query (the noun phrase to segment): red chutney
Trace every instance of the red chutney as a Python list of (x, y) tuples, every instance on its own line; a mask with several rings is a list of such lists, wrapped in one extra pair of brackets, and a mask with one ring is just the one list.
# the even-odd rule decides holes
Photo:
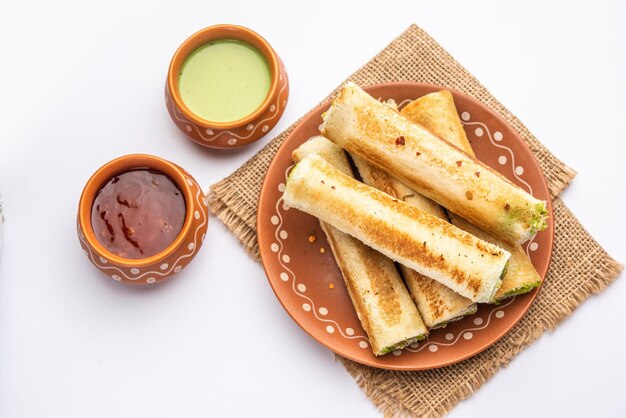
[(165, 250), (176, 238), (182, 229), (186, 213), (185, 201), (181, 191), (169, 177), (160, 172), (144, 169), (140, 169), (126, 172), (112, 178), (99, 190), (92, 207), (91, 220), (93, 230), (98, 240), (108, 251), (124, 258), (135, 259), (147, 258)]

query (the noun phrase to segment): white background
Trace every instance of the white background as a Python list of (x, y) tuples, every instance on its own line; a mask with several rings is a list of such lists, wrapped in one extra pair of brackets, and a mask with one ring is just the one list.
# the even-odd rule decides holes
[[(611, 255), (626, 262), (625, 227), (626, 155), (624, 121), (626, 109), (626, 7), (615, 2), (515, 2), (376, 2), (351, 4), (334, 1), (296, 2), (172, 1), (167, 4), (125, 1), (89, 2), (0, 0), (0, 187), (6, 210), (5, 246), (0, 265), (0, 418), (37, 417), (380, 416), (331, 353), (311, 339), (287, 316), (273, 294), (260, 265), (250, 259), (221, 223), (212, 217), (206, 241), (195, 261), (177, 277), (159, 286), (127, 287), (103, 276), (88, 263), (78, 245), (74, 225), (79, 194), (88, 177), (104, 163), (125, 153), (144, 152), (162, 156), (186, 167), (205, 188), (232, 172), (412, 23), (422, 26), (509, 107), (546, 146), (580, 173), (562, 198)], [(168, 62), (178, 45), (194, 31), (217, 22), (247, 25), (266, 37), (282, 57), (291, 77), (291, 98), (280, 124), (262, 141), (233, 153), (204, 150), (187, 141), (171, 122), (164, 107), (163, 88)], [(449, 416), (626, 416), (624, 343), (626, 281), (622, 278), (601, 295), (589, 299), (555, 331), (544, 335), (469, 399), (458, 405)]]

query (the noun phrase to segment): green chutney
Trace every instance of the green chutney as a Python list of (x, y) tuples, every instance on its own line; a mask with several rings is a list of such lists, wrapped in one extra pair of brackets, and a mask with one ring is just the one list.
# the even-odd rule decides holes
[(221, 39), (206, 43), (193, 51), (186, 59), (181, 68), (179, 76), (179, 93), (186, 106), (196, 115), (206, 120), (217, 122), (229, 122), (241, 119), (249, 115), (259, 108), (267, 96), (270, 88), (271, 79), (270, 68), (265, 56), (255, 47), (245, 42), (232, 39)]

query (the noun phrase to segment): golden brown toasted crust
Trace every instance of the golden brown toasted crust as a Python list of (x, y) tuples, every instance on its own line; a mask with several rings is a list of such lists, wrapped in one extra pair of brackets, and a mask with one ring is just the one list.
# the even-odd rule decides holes
[[(471, 300), (460, 295), (444, 285), (405, 266), (401, 265), (400, 270), (410, 292), (426, 325), (429, 329), (436, 328), (442, 325), (460, 318), (475, 311), (476, 306)], [(352, 156), (356, 167), (364, 183), (385, 192), (391, 196), (398, 197), (411, 205), (439, 218), (447, 221), (447, 216), (441, 207), (426, 197), (422, 196), (380, 170), (372, 166), (366, 161), (358, 157)]]
[(402, 199), (402, 195), (401, 197), (393, 186), (391, 177), (386, 173), (371, 166), (364, 160), (356, 156), (351, 156), (364, 183), (381, 191), (397, 199)]
[(325, 136), (354, 155), (361, 157), (380, 169), (399, 179), (413, 189), (434, 200), (448, 209), (470, 220), (477, 225), (511, 242), (523, 242), (533, 234), (535, 229), (544, 227), (545, 217), (545, 202), (536, 199), (495, 171), (453, 145), (433, 134), (420, 125), (414, 123), (374, 99), (353, 84), (347, 84), (326, 114), (322, 130)]
[[(327, 237), (332, 252), (339, 267), (356, 312), (362, 326), (369, 338), (370, 345), (375, 355), (387, 354), (389, 347), (401, 346), (410, 340), (423, 338), (428, 332), (393, 262), (388, 258), (368, 247), (356, 239), (320, 220), (321, 226)], [(311, 154), (319, 155), (328, 160), (335, 166), (348, 175), (352, 174), (345, 152), (323, 137), (317, 137), (308, 141), (293, 152), (294, 160), (298, 161)]]
[[(401, 114), (410, 120), (419, 123), (429, 130), (435, 133), (454, 145), (460, 148), (470, 155), (476, 156), (464, 130), (454, 102), (452, 94), (448, 91), (443, 90), (422, 97), (410, 103), (402, 110)], [(510, 296), (530, 291), (541, 283), (541, 279), (528, 256), (520, 245), (511, 245), (476, 227), (460, 217), (452, 213), (451, 221), (454, 225), (471, 233), (486, 241), (490, 242), (503, 248), (511, 253), (511, 257), (500, 287), (493, 299), (497, 301)]]
[(528, 292), (541, 284), (541, 277), (534, 267), (530, 259), (523, 249), (521, 245), (513, 245), (501, 240), (473, 225), (466, 220), (457, 215), (451, 214), (451, 222), (456, 226), (486, 241), (499, 246), (507, 251), (511, 254), (507, 268), (502, 280), (502, 284), (494, 296), (493, 301), (498, 301), (514, 295)]
[[(409, 103), (402, 109), (401, 114), (413, 122), (420, 124), (426, 129), (472, 156), (475, 156), (458, 115), (452, 94), (446, 90), (442, 90), (437, 92), (425, 95)], [(458, 138), (458, 141), (452, 141), (451, 138)]]
[(469, 234), (436, 217), (414, 208), (402, 201), (363, 184), (334, 169), (322, 159), (313, 155), (302, 160), (291, 172), (283, 198), (288, 205), (305, 211), (331, 224), (342, 231), (352, 235), (388, 256), (437, 280), (475, 301), (488, 301), (499, 284), (499, 276), (509, 257), (509, 253)]
[(472, 301), (454, 292), (440, 283), (425, 276), (405, 266), (401, 266), (401, 270), (402, 274), (423, 318), (424, 322), (429, 329), (437, 328), (444, 324), (459, 319), (468, 314), (475, 312), (477, 306)]

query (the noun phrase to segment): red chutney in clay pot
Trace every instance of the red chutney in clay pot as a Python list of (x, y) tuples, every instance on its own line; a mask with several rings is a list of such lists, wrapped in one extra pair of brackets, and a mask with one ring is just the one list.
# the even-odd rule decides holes
[(186, 211), (185, 200), (179, 188), (167, 175), (153, 170), (139, 169), (126, 172), (111, 178), (98, 192), (92, 206), (91, 221), (96, 238), (110, 252), (128, 259), (139, 259), (152, 256), (166, 249), (181, 232), (185, 219)]

